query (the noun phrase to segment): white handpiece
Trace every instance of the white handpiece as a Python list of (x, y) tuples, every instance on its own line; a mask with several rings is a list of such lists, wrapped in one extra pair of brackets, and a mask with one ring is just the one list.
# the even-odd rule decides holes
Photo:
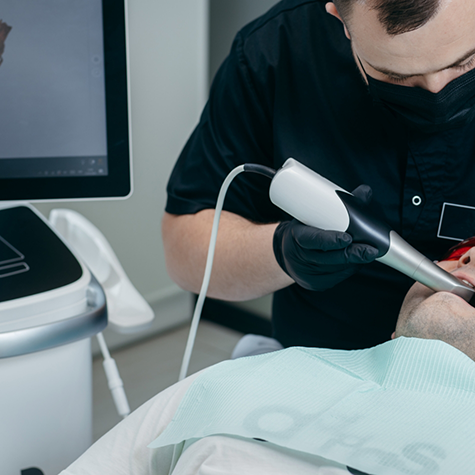
[(376, 247), (379, 252), (377, 260), (420, 282), (435, 291), (449, 291), (469, 301), (475, 293), (473, 289), (435, 264), (411, 246), (393, 230), (373, 216), (358, 199), (350, 193), (290, 157), (276, 173), (270, 185), (270, 198), (273, 203), (304, 224), (326, 230), (348, 232), (356, 242), (362, 242)]
[(269, 192), (271, 201), (277, 206), (306, 225), (317, 227), (325, 230), (346, 231), (350, 224), (350, 218), (346, 207), (336, 193), (338, 191), (346, 193), (343, 189), (292, 158), (289, 158), (277, 172), (271, 183)]

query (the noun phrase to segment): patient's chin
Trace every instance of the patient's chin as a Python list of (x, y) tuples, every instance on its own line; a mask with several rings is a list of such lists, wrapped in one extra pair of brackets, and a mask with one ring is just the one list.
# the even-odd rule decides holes
[(426, 308), (426, 311), (433, 313), (446, 312), (457, 307), (457, 306), (467, 304), (464, 300), (454, 294), (447, 292), (435, 292), (426, 299), (425, 299), (423, 303)]
[(448, 292), (437, 292), (427, 300), (430, 300), (430, 304), (435, 306), (444, 305), (453, 305), (473, 308), (462, 298), (452, 293)]
[(475, 317), (475, 309), (461, 298), (453, 294), (446, 292), (436, 292), (428, 298), (412, 309), (413, 318), (425, 319), (428, 325), (437, 321), (446, 322), (448, 318), (460, 316), (467, 316), (469, 315)]

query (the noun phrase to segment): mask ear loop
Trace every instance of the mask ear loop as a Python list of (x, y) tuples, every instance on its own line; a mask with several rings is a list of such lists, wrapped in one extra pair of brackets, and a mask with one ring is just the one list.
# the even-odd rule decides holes
[(369, 82), (368, 75), (358, 55), (355, 52), (355, 55), (360, 65), (363, 72), (363, 74), (365, 78), (368, 85), (369, 87)]
[[(361, 67), (362, 72), (362, 76), (363, 76), (366, 82), (366, 85), (369, 90), (372, 97), (373, 104), (374, 104), (380, 107), (382, 106), (384, 109), (388, 109), (387, 108), (383, 101), (381, 101), (377, 92), (372, 86), (371, 81), (378, 81), (368, 75), (358, 55), (355, 52), (355, 55)], [(392, 116), (394, 114), (390, 111)]]

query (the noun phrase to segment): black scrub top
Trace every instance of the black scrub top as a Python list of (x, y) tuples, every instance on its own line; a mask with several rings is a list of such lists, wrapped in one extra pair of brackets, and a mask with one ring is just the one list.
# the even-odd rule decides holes
[[(277, 169), (291, 156), (348, 191), (362, 184), (369, 184), (373, 191), (372, 210), (413, 246), (431, 259), (436, 259), (459, 239), (475, 234), (474, 211), (469, 207), (475, 207), (474, 124), (432, 135), (420, 133), (407, 128), (386, 111), (374, 105), (352, 55), (350, 44), (339, 21), (325, 12), (325, 1), (284, 0), (238, 32), (229, 55), (214, 78), (209, 99), (198, 125), (180, 155), (169, 181), (166, 211), (173, 214), (188, 214), (214, 207), (221, 184), (230, 170), (242, 163), (258, 163)], [(276, 292), (273, 301), (273, 336), (285, 346), (313, 346), (340, 349), (356, 349), (370, 347), (388, 340), (394, 330), (402, 301), (413, 280), (379, 263), (375, 262), (364, 266), (357, 274), (329, 290), (322, 292), (308, 291), (295, 284)], [(270, 179), (246, 172), (238, 176), (230, 186), (223, 208), (261, 224), (289, 219), (288, 215), (272, 204), (268, 196)]]

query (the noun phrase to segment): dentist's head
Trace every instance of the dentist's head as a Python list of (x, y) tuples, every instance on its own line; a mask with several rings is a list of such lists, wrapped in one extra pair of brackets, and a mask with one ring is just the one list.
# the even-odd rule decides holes
[(327, 12), (342, 21), (346, 35), (351, 42), (356, 64), (369, 88), (374, 104), (387, 110), (408, 126), (426, 133), (435, 133), (451, 128), (456, 128), (473, 121), (475, 113), (475, 2), (471, 0), (335, 0), (326, 4)]

